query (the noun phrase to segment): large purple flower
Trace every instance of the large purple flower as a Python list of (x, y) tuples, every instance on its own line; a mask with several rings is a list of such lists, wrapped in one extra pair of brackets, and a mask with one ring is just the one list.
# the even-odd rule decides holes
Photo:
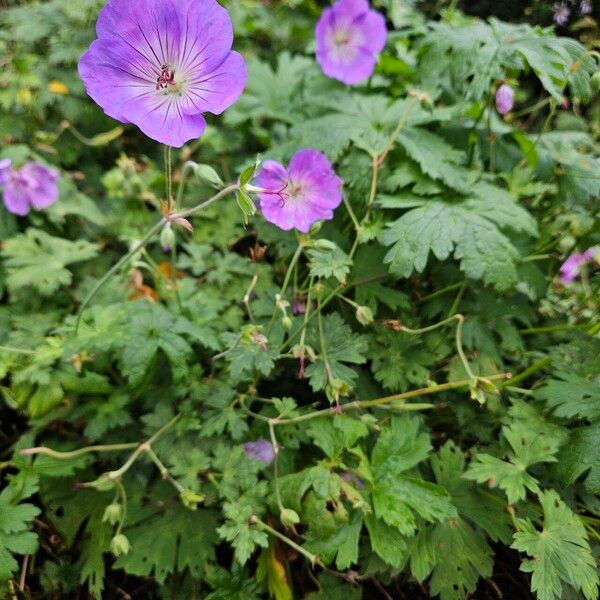
[(316, 221), (333, 219), (333, 210), (338, 207), (342, 200), (342, 181), (336, 174), (326, 156), (314, 149), (302, 149), (293, 156), (287, 169), (276, 161), (265, 161), (256, 177), (256, 183), (262, 190), (258, 195), (263, 215), (270, 222), (287, 231), (293, 228), (306, 233)]
[(220, 114), (240, 97), (246, 82), (246, 66), (241, 54), (232, 51), (233, 32), (230, 17), (226, 10), (213, 0), (109, 0), (101, 12), (97, 24), (97, 38), (79, 61), (79, 71), (88, 93), (104, 110), (106, 114), (124, 123), (133, 122), (149, 137), (167, 145), (180, 147), (188, 141), (201, 136), (206, 126), (203, 112)]
[(597, 254), (597, 250), (595, 247), (591, 247), (584, 252), (572, 255), (560, 266), (560, 277), (564, 284), (572, 283), (578, 276), (582, 268), (585, 264), (594, 260)]
[(28, 163), (19, 170), (11, 170), (8, 162), (8, 171), (6, 161), (1, 161), (0, 166), (0, 185), (4, 185), (3, 198), (5, 206), (9, 212), (19, 216), (26, 216), (32, 208), (39, 211), (52, 205), (58, 200), (59, 194), (58, 184), (59, 174), (56, 170), (44, 166), (38, 163)]
[(387, 34), (385, 19), (381, 14), (370, 9), (367, 0), (338, 0), (334, 5), (324, 11), (316, 26), (316, 55), (323, 72), (328, 76), (350, 85), (366, 80), (373, 73), (378, 56), (385, 46)]

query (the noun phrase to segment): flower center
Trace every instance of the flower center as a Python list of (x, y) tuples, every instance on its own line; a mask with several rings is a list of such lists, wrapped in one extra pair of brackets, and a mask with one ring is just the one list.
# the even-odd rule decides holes
[(161, 68), (161, 72), (157, 80), (156, 86), (156, 90), (162, 90), (173, 93), (178, 93), (181, 89), (181, 84), (175, 81), (175, 71), (168, 65), (163, 65)]
[(348, 45), (350, 41), (350, 37), (346, 31), (341, 30), (334, 33), (333, 41), (334, 45), (338, 47), (342, 47)]

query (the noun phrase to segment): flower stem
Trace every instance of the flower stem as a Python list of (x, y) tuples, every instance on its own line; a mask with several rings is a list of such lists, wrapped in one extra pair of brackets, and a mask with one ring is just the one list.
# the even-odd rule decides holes
[(284, 507), (281, 498), (279, 483), (279, 466), (278, 464), (279, 448), (275, 433), (275, 428), (271, 418), (268, 422), (269, 430), (271, 441), (273, 447), (274, 455), (273, 465), (274, 485), (276, 500), (280, 512), (284, 510)]
[(0, 351), (3, 352), (8, 352), (18, 354), (27, 355), (31, 355), (35, 354), (35, 351), (8, 346), (6, 346), (0, 345)]
[(310, 561), (312, 565), (318, 565), (323, 568), (326, 568), (324, 564), (317, 555), (312, 554), (289, 538), (275, 529), (264, 523), (258, 516), (253, 515), (250, 520), (256, 527), (276, 537), (295, 550), (304, 556)]
[[(347, 404), (341, 405), (339, 411), (340, 413), (381, 406), (406, 400), (415, 397), (439, 393), (448, 390), (471, 386), (473, 379), (466, 379), (448, 382), (443, 384), (433, 385), (418, 389), (372, 400), (356, 401)], [(273, 425), (283, 425), (296, 423), (316, 418), (327, 416), (332, 414), (332, 409), (324, 409), (287, 419), (272, 419)], [(486, 376), (485, 379), (491, 381), (505, 379), (509, 378), (511, 374), (505, 373)], [(435, 408), (434, 404), (418, 405), (420, 409)], [(409, 409), (412, 405), (407, 404), (405, 408)]]
[(136, 441), (131, 443), (125, 443), (106, 445), (87, 446), (73, 451), (56, 451), (46, 447), (35, 447), (21, 450), (21, 455), (25, 456), (42, 455), (46, 455), (61, 460), (67, 460), (90, 453), (99, 452), (103, 452), (120, 451), (135, 448), (139, 445)]
[(237, 189), (237, 184), (232, 184), (222, 190), (206, 201), (196, 206), (168, 217), (164, 217), (153, 226), (140, 241), (107, 272), (97, 283), (82, 303), (78, 311), (75, 327), (75, 334), (78, 331), (84, 310), (94, 298), (102, 287), (138, 252), (145, 247), (156, 233), (168, 222), (178, 218), (185, 218), (193, 215), (207, 208), (219, 200)]
[(170, 205), (172, 198), (172, 151), (171, 146), (165, 145), (164, 152), (165, 160), (164, 158), (165, 166), (166, 192), (166, 202)]

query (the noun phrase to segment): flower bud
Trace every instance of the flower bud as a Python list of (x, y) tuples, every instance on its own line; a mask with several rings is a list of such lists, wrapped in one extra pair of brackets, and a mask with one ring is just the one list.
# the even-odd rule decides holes
[(115, 482), (108, 474), (102, 474), (99, 478), (92, 482), (85, 484), (86, 486), (97, 490), (103, 492), (112, 490), (115, 486)]
[(163, 228), (161, 232), (160, 239), (160, 244), (162, 248), (166, 251), (170, 251), (174, 247), (176, 243), (176, 237), (170, 223), (167, 223)]
[(130, 542), (127, 537), (123, 534), (119, 533), (120, 534), (115, 535), (110, 542), (109, 548), (113, 555), (117, 557), (128, 554), (131, 548)]
[(368, 307), (364, 306), (358, 306), (355, 315), (357, 320), (361, 325), (365, 326), (371, 324), (374, 320), (372, 312)]
[(499, 114), (504, 115), (510, 112), (514, 105), (514, 98), (515, 94), (513, 88), (506, 84), (502, 84), (497, 90), (495, 99), (496, 105), (497, 110)]
[(105, 508), (104, 515), (103, 513), (102, 521), (107, 523), (113, 526), (117, 524), (122, 520), (123, 516), (123, 510), (122, 505), (117, 502), (113, 502)]
[(323, 238), (313, 241), (313, 245), (316, 249), (328, 251), (334, 251), (337, 247), (335, 243)]
[(221, 178), (217, 173), (211, 166), (204, 164), (200, 164), (195, 166), (195, 173), (198, 179), (207, 183), (212, 187), (219, 189), (223, 187), (224, 183)]
[(180, 497), (181, 501), (185, 508), (192, 510), (196, 510), (198, 504), (204, 501), (205, 497), (196, 493), (191, 490), (185, 490), (180, 493)]
[(287, 528), (292, 527), (300, 522), (300, 518), (298, 514), (294, 510), (287, 508), (283, 508), (280, 513), (280, 520), (283, 525)]
[(282, 319), (282, 324), (283, 328), (287, 331), (291, 330), (293, 324), (292, 320), (289, 316), (285, 315)]

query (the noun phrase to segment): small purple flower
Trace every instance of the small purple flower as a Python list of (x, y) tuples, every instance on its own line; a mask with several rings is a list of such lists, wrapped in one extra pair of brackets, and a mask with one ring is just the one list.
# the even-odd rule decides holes
[(214, 0), (109, 0), (100, 13), (96, 27), (98, 37), (79, 61), (79, 72), (88, 93), (104, 110), (106, 114), (123, 123), (135, 123), (150, 139), (179, 148), (188, 141), (201, 136), (206, 126), (203, 112), (220, 114), (240, 97), (246, 82), (246, 66), (241, 54), (232, 51), (233, 31), (229, 13)]
[(316, 53), (317, 59), (325, 75), (351, 85), (368, 79), (374, 71), (378, 56), (386, 45), (387, 30), (384, 17), (376, 11), (370, 9), (367, 0), (339, 0), (324, 11), (316, 26)]
[(512, 87), (507, 84), (502, 84), (498, 89), (496, 93), (495, 101), (497, 110), (499, 114), (504, 115), (510, 112), (514, 105), (514, 101), (515, 93)]
[(255, 460), (267, 465), (271, 464), (273, 462), (275, 455), (274, 447), (270, 442), (265, 439), (260, 439), (256, 441), (245, 443), (243, 447), (244, 452), (247, 458), (251, 460)]
[(58, 200), (59, 194), (58, 184), (59, 174), (56, 170), (46, 167), (38, 163), (28, 163), (18, 170), (11, 170), (9, 165), (6, 169), (6, 160), (0, 163), (0, 185), (4, 185), (3, 198), (6, 209), (13, 214), (20, 216), (26, 216), (32, 208), (39, 211), (52, 205)]
[(553, 17), (556, 24), (562, 26), (566, 25), (569, 21), (571, 10), (565, 2), (558, 2), (553, 5), (554, 17)]
[(364, 488), (364, 481), (357, 475), (353, 472), (349, 471), (345, 471), (341, 476), (341, 478), (344, 482), (348, 483), (352, 482), (357, 489), (360, 490)]
[(592, 13), (593, 8), (590, 2), (586, 0), (583, 0), (580, 4), (579, 10), (582, 15), (588, 15)]
[(597, 248), (592, 247), (582, 253), (576, 254), (569, 257), (560, 268), (560, 277), (564, 284), (572, 283), (578, 276), (583, 265), (594, 260), (597, 254)]
[(336, 175), (331, 164), (325, 155), (313, 149), (302, 149), (293, 156), (287, 169), (276, 161), (265, 161), (256, 177), (256, 183), (263, 190), (258, 194), (262, 211), (266, 220), (287, 231), (294, 228), (306, 234), (316, 221), (333, 219), (333, 210), (338, 207), (342, 201), (342, 180)]
[(307, 306), (305, 301), (299, 299), (295, 299), (292, 303), (292, 313), (296, 316), (305, 314)]
[(12, 172), (12, 163), (11, 159), (6, 159), (0, 160), (0, 186), (6, 184), (9, 180), (10, 176)]

